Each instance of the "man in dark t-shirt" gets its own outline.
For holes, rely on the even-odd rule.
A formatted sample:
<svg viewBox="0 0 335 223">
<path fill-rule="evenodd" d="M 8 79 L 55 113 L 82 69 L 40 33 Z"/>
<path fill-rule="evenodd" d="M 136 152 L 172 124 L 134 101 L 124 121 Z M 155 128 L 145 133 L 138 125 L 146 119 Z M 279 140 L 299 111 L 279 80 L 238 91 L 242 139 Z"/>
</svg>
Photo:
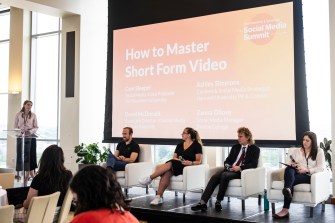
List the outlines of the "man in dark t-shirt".
<svg viewBox="0 0 335 223">
<path fill-rule="evenodd" d="M 125 166 L 129 163 L 138 162 L 139 158 L 140 149 L 138 144 L 132 140 L 133 129 L 130 127 L 124 127 L 122 133 L 123 141 L 119 142 L 114 153 L 115 154 L 110 153 L 107 160 L 107 167 L 112 169 L 114 171 L 123 171 L 125 170 Z"/>
</svg>

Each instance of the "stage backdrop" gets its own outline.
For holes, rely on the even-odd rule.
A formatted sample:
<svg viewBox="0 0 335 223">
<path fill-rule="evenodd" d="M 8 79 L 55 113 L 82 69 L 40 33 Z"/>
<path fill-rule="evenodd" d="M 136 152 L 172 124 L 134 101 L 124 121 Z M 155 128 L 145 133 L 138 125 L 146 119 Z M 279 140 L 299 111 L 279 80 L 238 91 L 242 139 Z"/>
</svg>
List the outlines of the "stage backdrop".
<svg viewBox="0 0 335 223">
<path fill-rule="evenodd" d="M 221 6 L 224 12 L 170 20 L 177 12 L 164 11 L 164 4 L 174 4 L 176 9 L 180 3 L 176 1 L 165 1 L 162 5 L 145 0 L 130 6 L 133 1 L 126 1 L 129 5 L 119 4 L 114 1 L 110 2 L 110 12 L 109 43 L 104 141 L 111 142 L 120 140 L 122 128 L 126 126 L 134 127 L 134 135 L 139 143 L 173 143 L 180 139 L 183 128 L 189 126 L 195 128 L 207 145 L 222 145 L 229 144 L 236 139 L 236 131 L 238 127 L 245 126 L 251 129 L 258 144 L 281 146 L 295 145 L 300 143 L 301 134 L 309 128 L 302 38 L 301 5 L 299 1 L 262 1 L 264 5 L 242 7 L 243 1 L 228 1 Z M 214 6 L 206 1 L 181 1 L 197 5 L 204 10 Z M 130 16 L 129 23 L 118 22 L 120 12 Z M 145 19 L 140 23 L 142 17 L 156 18 L 150 22 Z M 135 10 L 139 17 L 135 19 L 133 14 Z M 144 11 L 137 5 L 143 3 Z M 156 16 L 164 21 L 158 22 Z M 237 5 L 232 8 L 228 3 Z M 234 11 L 225 11 L 229 8 Z M 243 9 L 235 9 L 239 6 Z"/>
</svg>

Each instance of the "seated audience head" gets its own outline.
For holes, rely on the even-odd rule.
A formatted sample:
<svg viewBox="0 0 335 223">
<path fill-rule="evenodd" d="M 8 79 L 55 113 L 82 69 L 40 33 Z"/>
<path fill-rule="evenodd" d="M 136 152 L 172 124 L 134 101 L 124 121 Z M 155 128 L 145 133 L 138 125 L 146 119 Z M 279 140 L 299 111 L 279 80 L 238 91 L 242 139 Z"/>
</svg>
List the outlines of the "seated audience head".
<svg viewBox="0 0 335 223">
<path fill-rule="evenodd" d="M 187 134 L 189 134 L 192 141 L 196 141 L 195 140 L 199 142 L 199 144 L 203 145 L 202 144 L 202 142 L 199 134 L 198 131 L 197 131 L 194 129 L 190 127 L 186 127 L 183 132 L 182 137 L 183 135 L 183 139 L 184 139 L 184 135 Z"/>
<path fill-rule="evenodd" d="M 64 154 L 62 148 L 56 145 L 50 145 L 43 152 L 39 162 L 39 167 L 38 174 L 43 176 L 44 179 L 49 179 L 43 182 L 49 184 L 50 188 L 54 188 L 60 190 L 63 188 L 67 188 L 67 186 L 69 182 L 67 178 L 63 176 L 63 174 L 66 170 L 65 166 L 64 165 Z"/>
<path fill-rule="evenodd" d="M 125 203 L 123 194 L 120 185 L 117 181 L 114 173 L 102 167 L 96 165 L 92 165 L 84 168 L 77 172 L 70 184 L 70 188 L 73 194 L 74 201 L 76 202 L 76 208 L 75 215 L 83 212 L 105 208 L 114 209 L 129 210 L 129 206 Z"/>
<path fill-rule="evenodd" d="M 238 138 L 239 144 L 245 144 L 244 141 L 245 138 L 247 140 L 247 144 L 251 145 L 255 144 L 255 142 L 253 138 L 253 136 L 251 132 L 248 128 L 244 127 L 239 127 L 241 128 L 238 128 L 237 132 L 238 134 Z"/>
</svg>

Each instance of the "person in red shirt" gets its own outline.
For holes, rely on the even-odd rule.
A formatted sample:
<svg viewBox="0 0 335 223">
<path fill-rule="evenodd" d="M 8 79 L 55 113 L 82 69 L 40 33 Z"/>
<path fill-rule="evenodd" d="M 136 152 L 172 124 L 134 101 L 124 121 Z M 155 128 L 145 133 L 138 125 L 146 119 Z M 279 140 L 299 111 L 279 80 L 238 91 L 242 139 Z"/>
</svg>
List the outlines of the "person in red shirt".
<svg viewBox="0 0 335 223">
<path fill-rule="evenodd" d="M 70 184 L 70 188 L 73 195 L 73 199 L 76 204 L 75 216 L 71 222 L 72 223 L 140 223 L 129 211 L 129 207 L 124 198 L 120 185 L 117 181 L 114 172 L 93 164 L 92 166 L 88 166 L 80 170 L 74 177 Z"/>
</svg>

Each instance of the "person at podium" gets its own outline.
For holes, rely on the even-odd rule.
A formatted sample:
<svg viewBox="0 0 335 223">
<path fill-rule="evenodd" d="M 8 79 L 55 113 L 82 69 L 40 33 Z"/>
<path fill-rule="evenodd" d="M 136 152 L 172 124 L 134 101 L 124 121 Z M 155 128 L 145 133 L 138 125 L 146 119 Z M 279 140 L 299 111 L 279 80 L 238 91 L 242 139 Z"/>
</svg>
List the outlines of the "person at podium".
<svg viewBox="0 0 335 223">
<path fill-rule="evenodd" d="M 240 127 L 237 131 L 238 140 L 238 144 L 234 145 L 231 149 L 227 158 L 224 163 L 225 167 L 224 170 L 220 170 L 211 177 L 206 187 L 204 192 L 201 197 L 201 199 L 197 205 L 191 207 L 192 211 L 207 211 L 207 203 L 218 184 L 219 188 L 215 205 L 215 211 L 221 211 L 222 209 L 221 202 L 223 199 L 229 184 L 230 180 L 237 179 L 241 179 L 241 171 L 251 168 L 257 168 L 260 150 L 254 143 L 253 137 L 251 132 L 248 128 L 244 127 Z"/>
<path fill-rule="evenodd" d="M 24 185 L 28 180 L 29 176 L 33 178 L 35 175 L 35 170 L 37 167 L 36 144 L 36 138 L 35 134 L 38 129 L 38 124 L 36 114 L 31 111 L 33 104 L 33 102 L 29 100 L 24 101 L 23 106 L 20 111 L 16 114 L 14 124 L 14 129 L 20 129 L 21 131 L 17 138 L 17 152 L 16 167 L 16 171 L 27 171 L 27 174 L 25 174 Z M 22 136 L 24 133 L 24 150 L 22 147 Z M 22 151 L 24 154 L 24 159 L 22 162 Z M 24 167 L 21 167 L 23 163 Z"/>
</svg>

